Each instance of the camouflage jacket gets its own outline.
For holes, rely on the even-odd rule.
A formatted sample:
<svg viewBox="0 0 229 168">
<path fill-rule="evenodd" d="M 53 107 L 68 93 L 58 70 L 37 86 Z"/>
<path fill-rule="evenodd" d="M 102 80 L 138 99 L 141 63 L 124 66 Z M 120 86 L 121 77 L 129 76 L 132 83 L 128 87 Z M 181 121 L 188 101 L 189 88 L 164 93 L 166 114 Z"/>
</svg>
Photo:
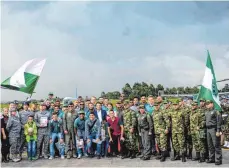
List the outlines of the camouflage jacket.
<svg viewBox="0 0 229 168">
<path fill-rule="evenodd" d="M 198 109 L 192 110 L 190 116 L 190 128 L 191 134 L 195 134 L 200 130 L 205 128 L 205 117 L 204 112 L 203 114 L 199 108 Z"/>
<path fill-rule="evenodd" d="M 136 113 L 133 111 L 129 109 L 127 109 L 123 111 L 123 117 L 124 131 L 130 131 L 128 130 L 132 128 L 135 129 L 137 128 L 137 120 Z"/>
<path fill-rule="evenodd" d="M 185 115 L 182 110 L 183 109 L 176 109 L 178 110 L 173 109 L 172 111 L 171 109 L 169 116 L 171 117 L 172 127 L 172 133 L 184 133 L 185 121 L 185 116 L 183 115 Z"/>
<path fill-rule="evenodd" d="M 64 132 L 65 130 L 69 131 L 67 132 L 72 131 L 73 133 L 74 129 L 74 123 L 75 119 L 79 116 L 78 115 L 77 113 L 74 109 L 73 112 L 68 111 L 64 113 L 63 120 L 63 128 Z"/>
<path fill-rule="evenodd" d="M 165 129 L 166 131 L 169 127 L 169 121 L 166 114 L 165 115 L 165 110 L 164 110 L 158 109 L 160 110 L 155 110 L 152 116 L 153 119 L 154 129 L 155 134 L 158 134 L 165 133 Z"/>
</svg>

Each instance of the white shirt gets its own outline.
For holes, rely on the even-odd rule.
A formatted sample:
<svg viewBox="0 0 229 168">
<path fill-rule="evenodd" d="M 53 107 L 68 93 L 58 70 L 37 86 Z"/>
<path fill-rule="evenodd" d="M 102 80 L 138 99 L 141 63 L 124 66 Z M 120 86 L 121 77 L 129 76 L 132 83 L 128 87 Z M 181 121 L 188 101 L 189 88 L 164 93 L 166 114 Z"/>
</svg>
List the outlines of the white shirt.
<svg viewBox="0 0 229 168">
<path fill-rule="evenodd" d="M 99 117 L 100 122 L 102 122 L 102 114 L 101 110 L 99 111 L 97 111 L 98 119 Z"/>
</svg>

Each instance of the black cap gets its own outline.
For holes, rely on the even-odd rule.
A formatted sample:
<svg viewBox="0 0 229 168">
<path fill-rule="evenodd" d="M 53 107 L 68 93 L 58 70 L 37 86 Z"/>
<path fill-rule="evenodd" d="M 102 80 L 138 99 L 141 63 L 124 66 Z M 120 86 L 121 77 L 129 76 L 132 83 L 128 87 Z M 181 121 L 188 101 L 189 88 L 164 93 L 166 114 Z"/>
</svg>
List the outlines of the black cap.
<svg viewBox="0 0 229 168">
<path fill-rule="evenodd" d="M 25 101 L 24 103 L 23 101 L 23 105 L 25 105 L 29 106 L 29 102 Z"/>
</svg>

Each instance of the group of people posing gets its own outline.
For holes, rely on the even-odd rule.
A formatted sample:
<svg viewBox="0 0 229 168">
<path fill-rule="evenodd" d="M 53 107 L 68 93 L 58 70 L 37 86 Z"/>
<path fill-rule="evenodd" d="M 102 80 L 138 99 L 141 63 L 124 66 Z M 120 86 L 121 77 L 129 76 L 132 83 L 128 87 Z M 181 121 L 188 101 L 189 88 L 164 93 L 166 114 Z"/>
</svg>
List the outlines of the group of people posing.
<svg viewBox="0 0 229 168">
<path fill-rule="evenodd" d="M 222 164 L 222 153 L 220 145 L 220 141 L 222 121 L 220 112 L 214 110 L 214 103 L 209 100 L 201 100 L 199 106 L 197 102 L 191 100 L 187 101 L 182 100 L 172 103 L 162 99 L 161 97 L 154 98 L 153 96 L 146 97 L 142 95 L 140 102 L 138 96 L 131 100 L 125 100 L 122 98 L 116 103 L 114 108 L 107 98 L 99 98 L 98 100 L 94 97 L 84 100 L 80 97 L 77 101 L 64 102 L 61 106 L 60 100 L 53 100 L 53 94 L 50 94 L 48 99 L 38 107 L 37 102 L 32 102 L 32 108 L 28 101 L 23 103 L 23 110 L 17 111 L 17 103 L 12 102 L 8 108 L 4 108 L 1 123 L 2 161 L 7 162 L 11 159 L 15 162 L 21 161 L 24 148 L 27 145 L 27 154 L 29 160 L 37 160 L 43 156 L 46 159 L 54 159 L 57 154 L 63 159 L 90 157 L 116 157 L 133 159 L 139 157 L 143 160 L 149 160 L 152 155 L 162 162 L 169 158 L 173 161 L 178 160 L 184 162 L 188 159 L 195 161 L 211 163 L 218 165 Z M 195 149 L 195 155 L 192 154 Z"/>
</svg>

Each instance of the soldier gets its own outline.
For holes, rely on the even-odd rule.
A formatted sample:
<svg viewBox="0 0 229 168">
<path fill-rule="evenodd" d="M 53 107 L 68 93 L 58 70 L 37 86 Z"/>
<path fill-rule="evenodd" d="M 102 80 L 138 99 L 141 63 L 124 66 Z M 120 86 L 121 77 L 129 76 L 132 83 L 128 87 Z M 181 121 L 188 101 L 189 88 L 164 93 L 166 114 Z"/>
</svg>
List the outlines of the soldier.
<svg viewBox="0 0 229 168">
<path fill-rule="evenodd" d="M 180 152 L 182 155 L 182 162 L 186 162 L 185 153 L 185 145 L 184 129 L 185 125 L 184 120 L 185 122 L 185 117 L 183 112 L 180 108 L 179 102 L 175 102 L 177 103 L 173 103 L 173 105 L 174 109 L 171 111 L 169 116 L 171 117 L 172 125 L 172 139 L 174 151 L 175 159 L 173 156 L 171 159 L 172 161 L 176 160 L 180 160 Z"/>
<path fill-rule="evenodd" d="M 53 92 L 49 92 L 47 100 L 49 101 L 53 101 L 54 100 L 54 96 Z"/>
<path fill-rule="evenodd" d="M 69 102 L 68 107 L 68 111 L 64 114 L 63 121 L 63 128 L 65 136 L 65 145 L 66 143 L 65 150 L 65 154 L 67 154 L 67 159 L 70 159 L 73 155 L 73 158 L 77 158 L 76 153 L 75 147 L 76 147 L 75 143 L 74 128 L 74 122 L 78 115 L 74 108 L 74 104 L 71 102 Z"/>
<path fill-rule="evenodd" d="M 190 117 L 191 107 L 186 103 L 188 102 L 183 101 L 186 99 L 182 99 L 184 100 L 180 102 L 180 105 L 185 117 L 185 130 L 184 128 L 185 132 L 185 151 L 187 158 L 188 159 L 192 159 L 192 146 L 193 146 L 192 142 L 192 138 L 190 132 Z"/>
<path fill-rule="evenodd" d="M 19 113 L 19 117 L 22 127 L 21 133 L 20 138 L 21 136 L 20 144 L 21 142 L 20 147 L 20 160 L 22 157 L 23 149 L 26 142 L 26 137 L 24 133 L 24 127 L 28 120 L 29 115 L 30 116 L 34 116 L 34 112 L 30 112 L 32 111 L 28 110 L 29 106 L 29 103 L 28 102 L 24 102 L 23 105 L 23 111 L 20 111 Z"/>
<path fill-rule="evenodd" d="M 48 125 L 49 121 L 51 118 L 49 111 L 47 111 L 47 105 L 44 103 L 42 103 L 41 106 L 41 111 L 37 112 L 35 115 L 34 119 L 36 123 L 38 130 L 37 147 L 37 154 L 36 159 L 38 159 L 40 155 L 41 149 L 42 151 L 42 146 L 44 145 L 44 158 L 47 159 L 48 159 L 48 155 L 49 151 L 48 152 L 49 142 L 49 130 Z M 43 145 L 42 144 L 43 142 Z"/>
<path fill-rule="evenodd" d="M 151 147 L 150 142 L 150 138 L 152 134 L 153 126 L 153 122 L 151 117 L 145 110 L 145 109 L 144 105 L 140 105 L 139 108 L 140 113 L 138 117 L 138 130 L 139 134 L 141 137 L 141 143 L 143 146 L 143 150 L 141 159 L 145 160 L 149 160 L 150 159 Z"/>
<path fill-rule="evenodd" d="M 191 159 L 193 160 L 191 161 L 195 161 L 199 160 L 200 164 L 201 163 L 205 161 L 205 151 L 204 142 L 205 134 L 204 130 L 205 124 L 205 117 L 202 113 L 198 107 L 198 104 L 195 100 L 192 104 L 192 108 L 190 116 L 190 131 L 192 139 L 193 144 L 196 152 L 196 157 Z M 200 153 L 201 151 L 201 155 Z"/>
<path fill-rule="evenodd" d="M 222 118 L 222 123 L 223 127 L 222 125 L 223 136 L 222 138 L 224 139 L 224 143 L 223 147 L 225 148 L 229 148 L 229 106 L 228 97 L 227 99 L 224 95 L 221 105 L 223 111 Z"/>
<path fill-rule="evenodd" d="M 135 151 L 137 147 L 136 146 L 136 136 L 135 131 L 136 133 L 137 124 L 136 113 L 133 111 L 129 109 L 129 101 L 126 100 L 124 103 L 123 119 L 124 127 L 124 136 L 125 140 L 124 141 L 124 145 L 122 151 L 122 157 L 120 158 L 124 159 L 126 156 L 128 157 L 129 155 L 131 160 L 132 159 L 136 157 Z M 127 151 L 129 151 L 129 154 L 127 155 Z"/>
<path fill-rule="evenodd" d="M 21 125 L 19 117 L 16 114 L 16 110 L 15 108 L 11 108 L 10 110 L 11 116 L 8 121 L 7 124 L 6 129 L 9 133 L 9 142 L 11 147 L 10 148 L 10 153 L 12 157 L 13 162 L 16 162 L 20 161 L 20 157 L 16 155 L 18 155 L 19 154 L 20 140 Z"/>
<path fill-rule="evenodd" d="M 206 118 L 207 136 L 208 145 L 210 154 L 209 155 L 209 160 L 205 161 L 208 163 L 215 163 L 215 165 L 221 165 L 222 163 L 222 152 L 220 144 L 220 135 L 222 134 L 221 129 L 221 121 L 222 121 L 220 113 L 218 111 L 214 110 L 214 104 L 212 100 L 207 100 L 206 102 L 207 106 L 206 104 L 207 109 L 205 113 Z"/>
<path fill-rule="evenodd" d="M 159 160 L 159 158 L 161 162 L 164 162 L 166 157 L 167 151 L 167 137 L 169 125 L 169 121 L 166 117 L 166 115 L 162 109 L 161 110 L 160 104 L 156 102 L 155 105 L 154 103 L 155 109 L 153 115 L 152 115 L 154 127 L 154 132 L 156 140 L 156 141 L 158 148 L 158 155 L 156 159 Z"/>
</svg>

